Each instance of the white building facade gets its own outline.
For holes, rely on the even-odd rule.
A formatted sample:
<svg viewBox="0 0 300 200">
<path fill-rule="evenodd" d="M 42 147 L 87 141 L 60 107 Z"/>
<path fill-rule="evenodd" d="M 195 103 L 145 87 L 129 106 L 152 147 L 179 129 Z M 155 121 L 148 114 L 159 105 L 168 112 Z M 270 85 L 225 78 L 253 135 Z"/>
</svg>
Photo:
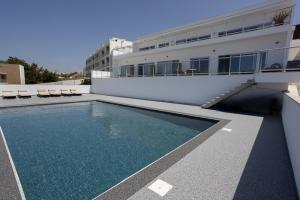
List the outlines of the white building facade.
<svg viewBox="0 0 300 200">
<path fill-rule="evenodd" d="M 90 78 L 91 76 L 91 70 L 104 71 L 108 71 L 109 73 L 112 69 L 112 58 L 113 54 L 122 55 L 120 54 L 131 53 L 132 51 L 132 42 L 124 39 L 116 38 L 111 38 L 104 44 L 86 59 L 86 65 L 84 69 L 84 74 L 85 78 Z"/>
<path fill-rule="evenodd" d="M 260 69 L 264 70 L 282 68 L 287 64 L 287 52 L 283 48 L 289 47 L 293 32 L 293 26 L 290 21 L 293 17 L 294 5 L 292 0 L 281 0 L 277 1 L 271 1 L 226 15 L 212 18 L 196 23 L 157 33 L 138 39 L 133 42 L 133 52 L 125 55 L 113 56 L 113 69 L 112 76 L 117 77 L 146 76 L 177 75 L 182 75 L 229 74 L 252 73 Z"/>
<path fill-rule="evenodd" d="M 149 35 L 133 41 L 133 53 L 113 56 L 112 71 L 109 77 L 105 76 L 92 78 L 91 92 L 99 94 L 163 101 L 209 106 L 219 100 L 253 82 L 260 84 L 267 83 L 283 84 L 280 90 L 284 90 L 287 82 L 300 82 L 299 46 L 290 47 L 295 27 L 292 23 L 294 11 L 294 2 L 290 0 L 273 0 L 225 15 L 216 17 L 173 29 Z"/>
</svg>

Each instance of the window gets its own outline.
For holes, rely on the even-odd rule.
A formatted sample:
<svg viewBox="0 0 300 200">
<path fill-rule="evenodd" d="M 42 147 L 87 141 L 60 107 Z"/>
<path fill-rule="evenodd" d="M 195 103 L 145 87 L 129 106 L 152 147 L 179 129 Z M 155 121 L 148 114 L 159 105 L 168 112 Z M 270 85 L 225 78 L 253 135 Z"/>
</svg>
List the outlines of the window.
<svg viewBox="0 0 300 200">
<path fill-rule="evenodd" d="M 249 53 L 247 54 L 242 54 L 241 57 L 240 72 L 251 73 L 255 71 L 257 58 L 257 54 L 255 53 Z"/>
<path fill-rule="evenodd" d="M 195 69 L 197 71 L 201 71 L 199 70 L 200 66 L 200 61 L 201 60 L 192 58 L 190 61 L 190 63 L 191 69 Z"/>
<path fill-rule="evenodd" d="M 7 79 L 6 81 L 7 78 L 7 75 L 5 74 L 0 74 L 0 83 L 6 83 Z"/>
<path fill-rule="evenodd" d="M 268 28 L 273 26 L 271 21 L 266 23 L 253 25 L 242 28 L 232 29 L 233 30 L 222 31 L 218 33 L 218 37 L 223 37 L 229 35 L 239 34 L 244 32 L 248 32 L 258 30 L 260 30 L 264 28 Z"/>
<path fill-rule="evenodd" d="M 238 34 L 243 32 L 243 29 L 241 28 L 237 28 L 239 29 L 234 29 L 226 31 L 219 32 L 218 35 L 220 37 L 222 37 L 230 35 Z"/>
<path fill-rule="evenodd" d="M 197 38 L 199 39 L 197 40 L 204 40 L 211 39 L 211 35 L 205 35 Z"/>
<path fill-rule="evenodd" d="M 165 43 L 162 43 L 158 45 L 159 48 L 168 47 L 169 46 L 169 42 Z"/>
<path fill-rule="evenodd" d="M 129 76 L 134 76 L 134 65 L 130 65 L 128 69 L 129 73 L 128 72 Z"/>
<path fill-rule="evenodd" d="M 121 77 L 127 77 L 127 66 L 121 66 L 120 69 L 121 73 L 120 74 Z"/>
<path fill-rule="evenodd" d="M 204 74 L 208 73 L 209 65 L 209 58 L 207 57 L 203 58 L 194 58 L 190 59 L 190 65 L 192 70 L 193 68 L 193 72 L 196 73 L 206 73 Z"/>
<path fill-rule="evenodd" d="M 180 39 L 182 40 L 177 40 L 176 43 L 176 45 L 182 44 L 186 43 L 186 39 Z"/>
<path fill-rule="evenodd" d="M 142 64 L 139 64 L 138 67 L 138 76 L 153 76 L 155 72 L 155 64 L 153 63 L 146 63 Z"/>
<path fill-rule="evenodd" d="M 156 71 L 156 75 L 162 75 L 166 74 L 166 68 L 165 70 L 167 63 L 168 62 L 157 62 Z"/>
<path fill-rule="evenodd" d="M 232 35 L 242 33 L 242 28 L 238 28 L 240 29 L 235 29 L 229 30 L 227 31 L 227 35 Z"/>
<path fill-rule="evenodd" d="M 184 41 L 188 43 L 191 42 L 195 42 L 203 40 L 206 40 L 211 38 L 211 35 L 205 35 L 198 37 L 194 37 L 188 38 Z M 177 45 L 177 42 L 176 43 Z"/>
<path fill-rule="evenodd" d="M 144 74 L 143 70 L 144 72 L 143 67 L 143 66 L 144 65 L 140 64 L 138 66 L 138 76 L 143 76 L 143 72 Z"/>
<path fill-rule="evenodd" d="M 261 24 L 257 25 L 256 25 L 245 27 L 244 30 L 246 32 L 258 30 L 263 28 L 263 25 Z"/>
<path fill-rule="evenodd" d="M 223 56 L 219 56 L 219 59 L 218 72 L 224 74 L 229 73 L 230 63 L 230 55 L 225 55 Z"/>
<path fill-rule="evenodd" d="M 134 65 L 123 65 L 125 66 L 121 66 L 121 72 L 120 76 L 123 77 L 127 77 L 134 76 Z"/>
<path fill-rule="evenodd" d="M 259 52 L 260 56 L 259 65 L 260 69 L 264 69 L 266 67 L 267 53 L 266 51 L 262 52 Z"/>
<path fill-rule="evenodd" d="M 153 45 L 151 46 L 139 48 L 139 51 L 145 51 L 153 49 L 155 49 L 155 45 Z"/>
<path fill-rule="evenodd" d="M 187 43 L 192 42 L 198 41 L 198 37 L 195 37 L 191 38 L 187 38 Z"/>
<path fill-rule="evenodd" d="M 231 73 L 231 74 L 240 73 L 252 73 L 255 71 L 256 67 L 257 53 L 247 53 L 243 54 L 225 55 L 219 56 L 219 61 L 218 72 L 222 74 L 226 74 Z"/>
<path fill-rule="evenodd" d="M 239 73 L 240 69 L 240 55 L 238 54 L 236 55 L 231 55 L 230 60 L 230 72 L 233 73 Z"/>
<path fill-rule="evenodd" d="M 218 35 L 219 37 L 223 37 L 227 35 L 227 32 L 225 31 L 221 32 L 219 32 Z"/>
<path fill-rule="evenodd" d="M 156 75 L 173 75 L 178 74 L 182 72 L 181 65 L 178 60 L 175 60 L 171 61 L 162 61 L 157 63 L 156 70 Z"/>
</svg>

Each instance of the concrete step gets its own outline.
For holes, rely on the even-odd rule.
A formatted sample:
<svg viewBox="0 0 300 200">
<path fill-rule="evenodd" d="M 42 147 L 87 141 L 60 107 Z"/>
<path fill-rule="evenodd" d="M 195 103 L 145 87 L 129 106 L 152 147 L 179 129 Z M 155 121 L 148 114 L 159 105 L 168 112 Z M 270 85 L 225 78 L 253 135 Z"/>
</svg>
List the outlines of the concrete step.
<svg viewBox="0 0 300 200">
<path fill-rule="evenodd" d="M 233 89 L 226 91 L 223 93 L 217 96 L 212 98 L 206 102 L 207 103 L 202 104 L 202 108 L 208 108 L 236 94 L 249 87 L 255 83 L 256 82 L 252 79 L 248 80 L 246 81 L 248 82 L 242 83 L 238 86 Z"/>
</svg>

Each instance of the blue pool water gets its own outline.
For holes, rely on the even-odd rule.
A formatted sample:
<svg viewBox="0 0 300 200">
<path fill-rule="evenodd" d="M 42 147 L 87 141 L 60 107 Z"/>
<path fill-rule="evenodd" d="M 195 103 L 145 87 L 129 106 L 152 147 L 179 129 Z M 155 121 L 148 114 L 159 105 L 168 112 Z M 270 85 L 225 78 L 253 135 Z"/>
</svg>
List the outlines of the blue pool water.
<svg viewBox="0 0 300 200">
<path fill-rule="evenodd" d="M 215 122 L 207 120 L 188 118 L 179 116 L 133 108 L 98 102 L 79 103 L 18 108 L 4 109 L 0 110 L 0 122 L 19 175 L 27 200 L 44 199 L 50 200 L 65 199 L 91 199 L 119 182 L 177 147 L 214 124 Z"/>
</svg>

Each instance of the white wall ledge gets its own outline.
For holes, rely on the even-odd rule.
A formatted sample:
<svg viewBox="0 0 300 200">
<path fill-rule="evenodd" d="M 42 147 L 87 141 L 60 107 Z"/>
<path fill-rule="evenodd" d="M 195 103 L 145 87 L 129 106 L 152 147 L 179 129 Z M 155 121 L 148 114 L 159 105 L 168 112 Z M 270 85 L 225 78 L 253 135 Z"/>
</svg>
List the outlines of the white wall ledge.
<svg viewBox="0 0 300 200">
<path fill-rule="evenodd" d="M 19 89 L 20 90 L 25 90 L 32 95 L 37 95 L 37 91 L 38 89 L 45 90 L 54 89 L 58 90 L 63 89 L 75 89 L 84 94 L 86 93 L 90 93 L 90 85 L 43 85 L 39 84 L 25 85 L 13 85 L 9 84 L 7 85 L 0 85 L 0 96 L 2 96 L 2 91 L 12 91 L 17 93 Z"/>
<path fill-rule="evenodd" d="M 300 138 L 300 126 L 299 122 L 300 116 L 300 98 L 292 94 L 287 93 L 284 97 L 283 100 L 282 119 L 286 137 L 288 149 L 292 165 L 295 180 L 298 192 L 299 197 L 300 195 L 300 155 L 299 157 L 300 148 L 299 144 Z"/>
</svg>

